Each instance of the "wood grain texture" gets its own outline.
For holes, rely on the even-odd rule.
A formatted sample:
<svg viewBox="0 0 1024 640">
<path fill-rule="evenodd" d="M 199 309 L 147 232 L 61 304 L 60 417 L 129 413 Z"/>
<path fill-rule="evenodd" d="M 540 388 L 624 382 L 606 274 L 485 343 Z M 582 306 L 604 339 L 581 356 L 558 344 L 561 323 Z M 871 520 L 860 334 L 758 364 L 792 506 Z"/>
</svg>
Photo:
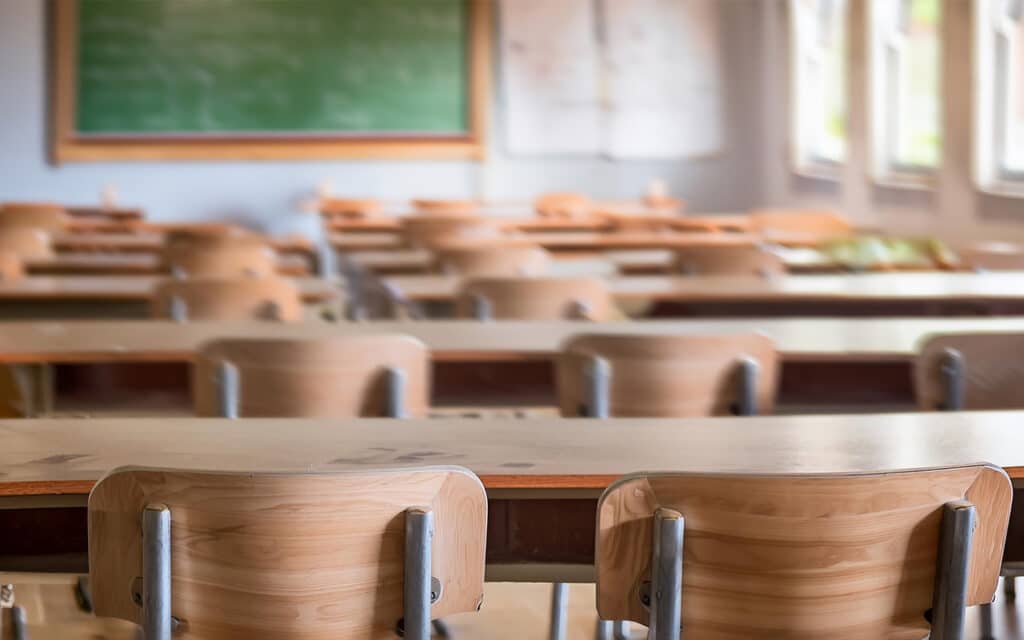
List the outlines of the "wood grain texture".
<svg viewBox="0 0 1024 640">
<path fill-rule="evenodd" d="M 102 253 L 80 252 L 62 252 L 58 254 L 26 260 L 26 267 L 31 275 L 95 275 L 118 276 L 149 275 L 166 275 L 171 272 L 161 256 L 147 253 Z M 310 275 L 310 265 L 306 259 L 297 255 L 277 256 L 276 265 L 276 272 L 282 276 L 299 277 Z"/>
<path fill-rule="evenodd" d="M 467 278 L 456 296 L 456 314 L 460 317 L 473 317 L 473 298 L 480 295 L 489 301 L 493 319 L 546 320 L 573 320 L 574 307 L 581 304 L 586 307 L 581 317 L 575 319 L 598 321 L 614 319 L 616 311 L 605 285 L 599 278 L 508 277 Z"/>
<path fill-rule="evenodd" d="M 44 229 L 32 227 L 4 226 L 0 224 L 0 251 L 15 253 L 23 259 L 49 258 L 54 255 L 50 233 Z"/>
<path fill-rule="evenodd" d="M 277 270 L 277 256 L 274 250 L 262 237 L 252 234 L 238 235 L 226 234 L 202 237 L 180 238 L 176 240 L 169 236 L 163 255 L 166 266 L 172 272 L 180 272 L 186 277 L 214 278 L 253 277 L 262 277 L 274 275 Z"/>
<path fill-rule="evenodd" d="M 179 298 L 186 304 L 188 320 L 213 321 L 227 321 L 260 320 L 282 322 L 299 322 L 303 317 L 302 299 L 299 290 L 288 280 L 270 277 L 262 278 L 241 277 L 237 278 L 199 278 L 187 280 L 168 279 L 155 287 L 151 306 L 152 315 L 156 318 L 170 318 L 172 299 Z"/>
<path fill-rule="evenodd" d="M 596 562 L 598 611 L 604 619 L 647 620 L 637 589 L 649 575 L 652 515 L 659 506 L 674 509 L 685 517 L 682 604 L 686 638 L 734 639 L 760 637 L 795 639 L 828 638 L 875 640 L 879 638 L 925 638 L 930 628 L 923 614 L 931 607 L 941 511 L 944 503 L 965 498 L 976 506 L 978 518 L 971 550 L 967 605 L 991 603 L 998 578 L 1013 489 L 1002 470 L 986 465 L 973 466 L 885 474 L 788 476 L 672 474 L 638 474 L 622 479 L 607 490 L 599 503 Z"/>
<path fill-rule="evenodd" d="M 25 272 L 22 260 L 18 254 L 7 250 L 0 249 L 0 280 L 5 281 L 10 281 L 19 279 L 23 277 Z"/>
<path fill-rule="evenodd" d="M 537 275 L 544 273 L 548 266 L 551 258 L 548 252 L 528 241 L 484 241 L 442 245 L 433 251 L 438 271 L 445 273 L 458 274 L 465 277 L 503 277 Z"/>
<path fill-rule="evenodd" d="M 401 219 L 401 235 L 406 245 L 416 248 L 435 248 L 446 243 L 486 238 L 497 238 L 502 234 L 494 220 L 469 213 L 447 213 L 441 214 L 422 214 L 410 216 Z"/>
<path fill-rule="evenodd" d="M 32 202 L 5 202 L 0 205 L 0 228 L 36 228 L 54 232 L 63 230 L 69 225 L 70 217 L 62 205 L 52 203 Z"/>
<path fill-rule="evenodd" d="M 782 257 L 758 245 L 738 245 L 734 246 L 694 246 L 676 250 L 673 267 L 674 271 L 692 276 L 701 275 L 737 275 L 766 277 L 780 275 L 786 273 L 786 263 Z"/>
<path fill-rule="evenodd" d="M 429 406 L 430 384 L 429 356 L 424 344 L 412 337 L 393 335 L 366 335 L 304 339 L 299 338 L 225 339 L 209 343 L 201 348 L 193 370 L 194 407 L 199 416 L 218 416 L 217 369 L 221 362 L 229 362 L 237 367 L 239 375 L 239 417 L 372 417 L 385 415 L 387 394 L 386 369 L 394 366 L 405 373 L 405 406 L 409 416 L 424 417 Z"/>
<path fill-rule="evenodd" d="M 597 356 L 607 360 L 611 367 L 609 390 L 609 408 L 612 416 L 633 417 L 674 417 L 720 415 L 731 415 L 739 396 L 739 358 L 753 358 L 759 365 L 756 394 L 759 413 L 771 413 L 774 407 L 778 378 L 779 363 L 775 346 L 769 338 L 758 334 L 684 336 L 671 334 L 636 336 L 593 333 L 578 335 L 568 340 L 558 360 L 557 383 L 561 415 L 568 417 L 578 416 L 587 399 L 585 372 L 591 357 Z"/>
<path fill-rule="evenodd" d="M 487 504 L 482 485 L 472 473 L 457 467 L 319 474 L 226 473 L 129 468 L 114 471 L 99 482 L 89 498 L 90 568 L 96 614 L 139 622 L 142 609 L 132 602 L 131 584 L 141 573 L 141 511 L 146 504 L 166 504 L 171 512 L 172 615 L 183 621 L 183 632 L 174 637 L 202 639 L 336 639 L 391 638 L 402 611 L 402 581 L 404 558 L 404 511 L 410 507 L 428 507 L 435 513 L 431 574 L 442 582 L 442 598 L 431 607 L 433 617 L 477 610 L 482 598 Z"/>
<path fill-rule="evenodd" d="M 964 359 L 966 370 L 964 380 L 964 410 L 1013 409 L 1024 407 L 1024 397 L 1021 393 L 1022 375 L 1020 353 L 1024 352 L 1024 333 L 1000 333 L 954 333 L 930 336 L 923 339 L 914 369 L 915 389 L 919 407 L 923 410 L 934 410 L 944 404 L 945 398 L 941 365 L 945 350 L 949 348 L 959 351 Z"/>
</svg>

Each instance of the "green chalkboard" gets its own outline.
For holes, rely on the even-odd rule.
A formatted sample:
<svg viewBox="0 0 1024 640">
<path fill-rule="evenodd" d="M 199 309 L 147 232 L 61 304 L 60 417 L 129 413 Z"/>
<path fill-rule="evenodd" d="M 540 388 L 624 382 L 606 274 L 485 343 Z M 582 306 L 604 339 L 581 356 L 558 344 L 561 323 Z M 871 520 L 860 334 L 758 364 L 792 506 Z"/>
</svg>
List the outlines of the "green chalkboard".
<svg viewBox="0 0 1024 640">
<path fill-rule="evenodd" d="M 77 0 L 76 8 L 73 118 L 76 136 L 274 136 L 464 136 L 470 129 L 470 0 Z"/>
</svg>

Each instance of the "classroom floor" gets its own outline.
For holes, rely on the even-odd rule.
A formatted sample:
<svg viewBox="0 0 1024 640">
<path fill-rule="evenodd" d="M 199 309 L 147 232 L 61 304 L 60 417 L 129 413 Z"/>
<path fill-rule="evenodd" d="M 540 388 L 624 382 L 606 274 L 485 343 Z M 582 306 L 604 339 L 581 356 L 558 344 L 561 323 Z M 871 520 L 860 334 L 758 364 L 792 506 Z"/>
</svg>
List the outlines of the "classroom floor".
<svg viewBox="0 0 1024 640">
<path fill-rule="evenodd" d="M 138 640 L 135 626 L 121 621 L 96 619 L 78 610 L 73 593 L 74 576 L 20 575 L 15 578 L 17 602 L 27 609 L 31 640 Z M 512 583 L 488 583 L 485 587 L 484 605 L 479 612 L 450 617 L 446 619 L 453 640 L 518 640 L 547 638 L 551 585 Z M 571 585 L 567 640 L 593 640 L 595 616 L 593 609 L 594 586 L 587 584 Z M 1024 602 L 1007 602 L 1000 591 L 993 609 L 994 637 L 999 640 L 1024 639 L 1021 622 L 1024 618 Z M 971 608 L 968 612 L 966 639 L 973 640 L 980 639 L 978 608 Z M 632 636 L 637 640 L 644 638 L 644 628 L 634 624 Z"/>
</svg>

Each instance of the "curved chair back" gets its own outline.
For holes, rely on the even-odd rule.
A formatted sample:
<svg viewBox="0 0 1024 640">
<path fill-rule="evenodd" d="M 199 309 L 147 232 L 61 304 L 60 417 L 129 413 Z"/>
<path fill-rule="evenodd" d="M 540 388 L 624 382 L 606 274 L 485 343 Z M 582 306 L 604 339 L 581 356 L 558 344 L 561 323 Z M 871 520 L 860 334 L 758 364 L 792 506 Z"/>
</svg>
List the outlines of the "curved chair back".
<svg viewBox="0 0 1024 640">
<path fill-rule="evenodd" d="M 501 233 L 494 220 L 474 215 L 414 215 L 401 218 L 402 235 L 406 243 L 412 247 L 433 249 L 446 244 L 463 242 L 476 239 L 493 239 L 499 237 Z"/>
<path fill-rule="evenodd" d="M 393 637 L 401 619 L 408 640 L 428 640 L 431 619 L 478 610 L 483 592 L 487 499 L 478 477 L 458 466 L 314 473 L 272 473 L 264 471 L 201 471 L 126 467 L 115 470 L 96 483 L 88 502 L 91 603 L 97 615 L 139 623 L 146 639 L 171 638 L 193 640 L 236 638 L 275 640 L 286 638 L 357 640 Z"/>
<path fill-rule="evenodd" d="M 547 269 L 550 259 L 549 253 L 542 248 L 532 243 L 518 243 L 510 242 L 491 242 L 463 243 L 456 245 L 444 245 L 434 250 L 438 271 L 466 277 L 494 277 L 540 275 Z"/>
<path fill-rule="evenodd" d="M 534 201 L 534 209 L 539 216 L 546 217 L 554 217 L 571 218 L 587 216 L 591 212 L 592 204 L 591 200 L 584 194 L 571 192 L 556 192 L 541 195 Z"/>
<path fill-rule="evenodd" d="M 479 203 L 472 200 L 444 199 L 413 199 L 411 202 L 415 211 L 421 214 L 440 215 L 459 215 L 476 214 L 479 208 Z"/>
<path fill-rule="evenodd" d="M 594 278 L 516 277 L 471 278 L 464 282 L 457 297 L 456 308 L 458 317 L 474 317 L 480 319 L 563 320 L 570 319 L 600 321 L 614 319 L 615 307 L 605 284 L 602 280 Z"/>
<path fill-rule="evenodd" d="M 263 237 L 252 234 L 212 234 L 187 237 L 179 236 L 167 243 L 164 252 L 164 260 L 167 267 L 176 277 L 195 277 L 226 278 L 246 276 L 254 277 L 273 276 L 277 271 L 277 254 Z"/>
<path fill-rule="evenodd" d="M 12 252 L 0 249 L 0 281 L 11 281 L 19 279 L 24 276 L 24 266 L 19 255 Z"/>
<path fill-rule="evenodd" d="M 687 275 L 710 275 L 767 276 L 785 274 L 786 268 L 784 260 L 777 254 L 757 245 L 737 244 L 735 245 L 697 245 L 679 249 L 675 252 L 674 270 Z"/>
<path fill-rule="evenodd" d="M 277 278 L 200 278 L 184 280 L 174 279 L 165 280 L 155 288 L 151 309 L 153 317 L 174 319 L 180 321 L 236 321 L 259 320 L 285 322 L 297 322 L 303 319 L 303 309 L 300 291 L 291 281 Z"/>
<path fill-rule="evenodd" d="M 682 417 L 771 413 L 774 407 L 778 380 L 779 359 L 773 341 L 759 334 L 713 335 L 662 335 L 585 334 L 572 337 L 563 347 L 556 367 L 560 410 L 563 416 L 622 417 Z"/>
<path fill-rule="evenodd" d="M 328 217 L 351 218 L 364 218 L 382 214 L 383 206 L 379 200 L 371 199 L 333 198 L 320 199 L 319 209 L 322 216 Z"/>
<path fill-rule="evenodd" d="M 763 233 L 799 233 L 816 234 L 825 237 L 846 236 L 852 231 L 852 226 L 848 219 L 837 212 L 828 210 L 798 209 L 765 209 L 752 212 L 750 217 L 753 228 Z"/>
<path fill-rule="evenodd" d="M 1012 243 L 992 242 L 972 246 L 959 252 L 962 264 L 968 268 L 981 271 L 1011 271 L 1024 270 L 1024 246 Z"/>
<path fill-rule="evenodd" d="M 870 474 L 772 475 L 657 473 L 628 475 L 609 487 L 599 501 L 596 550 L 597 607 L 601 619 L 636 621 L 650 626 L 651 640 L 679 639 L 681 625 L 688 638 L 925 638 L 942 639 L 963 638 L 965 606 L 991 603 L 997 583 L 1012 494 L 1010 479 L 1000 468 L 979 464 L 952 468 Z"/>
<path fill-rule="evenodd" d="M 202 346 L 194 367 L 193 391 L 195 412 L 201 416 L 250 417 L 421 417 L 426 415 L 429 405 L 429 354 L 424 344 L 412 337 L 397 335 L 351 335 L 324 339 L 220 339 Z"/>
<path fill-rule="evenodd" d="M 21 227 L 15 226 L 7 227 L 0 224 L 0 251 L 12 253 L 24 259 L 48 258 L 54 256 L 50 233 L 43 229 L 32 227 Z"/>
<path fill-rule="evenodd" d="M 0 228 L 35 228 L 53 232 L 65 230 L 70 221 L 70 217 L 65 208 L 61 205 L 49 203 L 9 202 L 0 205 Z"/>
<path fill-rule="evenodd" d="M 918 406 L 923 410 L 988 410 L 1024 408 L 1024 384 L 1017 369 L 1016 360 L 1024 351 L 1024 333 L 962 333 L 937 335 L 927 338 L 921 345 L 914 369 L 914 380 Z"/>
</svg>

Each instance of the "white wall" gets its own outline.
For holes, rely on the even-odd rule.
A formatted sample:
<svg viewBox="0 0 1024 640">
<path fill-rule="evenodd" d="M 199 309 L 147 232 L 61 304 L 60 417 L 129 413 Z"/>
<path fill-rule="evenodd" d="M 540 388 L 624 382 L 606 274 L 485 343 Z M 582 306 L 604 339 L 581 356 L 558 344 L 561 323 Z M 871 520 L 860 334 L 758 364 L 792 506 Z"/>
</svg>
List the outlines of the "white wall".
<svg viewBox="0 0 1024 640">
<path fill-rule="evenodd" d="M 500 129 L 491 133 L 492 148 L 486 172 L 474 162 L 341 161 L 313 162 L 153 162 L 73 163 L 55 167 L 47 162 L 47 134 L 48 126 L 46 1 L 42 0 L 0 0 L 0 199 L 45 199 L 77 204 L 97 203 L 103 185 L 117 185 L 120 203 L 145 208 L 152 220 L 232 218 L 276 226 L 301 198 L 309 197 L 319 183 L 330 180 L 337 194 L 367 195 L 396 201 L 416 196 L 514 198 L 527 199 L 544 190 L 580 190 L 601 198 L 626 198 L 640 196 L 651 177 L 666 179 L 672 192 L 689 200 L 692 209 L 706 211 L 735 211 L 758 205 L 761 199 L 761 172 L 758 167 L 762 120 L 758 116 L 763 82 L 758 65 L 764 8 L 761 0 L 722 0 L 722 42 L 731 44 L 724 53 L 727 148 L 719 157 L 692 161 L 620 162 L 597 158 L 513 158 L 502 154 Z M 502 113 L 497 95 L 491 112 L 495 129 Z"/>
</svg>

